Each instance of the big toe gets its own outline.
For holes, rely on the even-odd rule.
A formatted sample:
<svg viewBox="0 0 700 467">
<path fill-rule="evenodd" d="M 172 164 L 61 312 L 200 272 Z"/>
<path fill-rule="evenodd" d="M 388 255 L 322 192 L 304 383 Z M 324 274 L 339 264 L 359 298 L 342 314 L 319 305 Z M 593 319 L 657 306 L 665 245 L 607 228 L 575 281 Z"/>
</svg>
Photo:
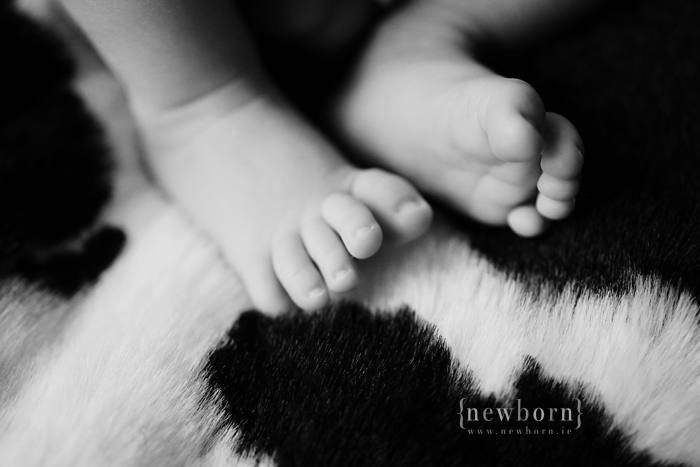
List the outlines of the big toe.
<svg viewBox="0 0 700 467">
<path fill-rule="evenodd" d="M 543 135 L 546 124 L 544 106 L 538 94 L 529 84 L 519 80 L 494 77 L 490 96 L 480 114 L 483 127 L 487 135 L 491 151 L 494 157 L 503 162 L 526 162 L 538 159 L 542 152 L 544 145 Z"/>
</svg>

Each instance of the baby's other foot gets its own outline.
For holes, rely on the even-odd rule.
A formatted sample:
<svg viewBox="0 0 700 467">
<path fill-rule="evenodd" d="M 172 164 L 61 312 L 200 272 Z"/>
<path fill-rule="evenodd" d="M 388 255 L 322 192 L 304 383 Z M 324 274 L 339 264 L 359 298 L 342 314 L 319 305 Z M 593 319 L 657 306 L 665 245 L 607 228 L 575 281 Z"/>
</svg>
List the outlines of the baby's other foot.
<svg viewBox="0 0 700 467">
<path fill-rule="evenodd" d="M 481 222 L 494 225 L 508 225 L 517 233 L 524 236 L 538 235 L 545 230 L 549 219 L 564 219 L 573 210 L 583 158 L 583 146 L 576 130 L 570 122 L 560 115 L 545 112 L 542 101 L 532 87 L 521 81 L 498 76 L 477 62 L 465 52 L 459 35 L 447 33 L 453 25 L 448 22 L 449 15 L 425 15 L 425 8 L 405 8 L 381 27 L 336 107 L 336 115 L 341 135 L 362 154 L 413 181 L 421 190 L 442 200 L 461 212 Z"/>
<path fill-rule="evenodd" d="M 421 235 L 431 222 L 431 209 L 414 188 L 400 177 L 378 170 L 359 170 L 347 164 L 338 153 L 287 107 L 273 99 L 263 96 L 241 99 L 240 90 L 234 86 L 223 88 L 181 107 L 154 114 L 140 111 L 140 120 L 150 162 L 156 177 L 168 192 L 217 243 L 240 275 L 255 306 L 263 311 L 276 312 L 288 308 L 290 298 L 299 307 L 311 311 L 327 304 L 331 293 L 349 292 L 358 282 L 354 260 L 372 256 L 385 238 L 409 240 Z"/>
</svg>

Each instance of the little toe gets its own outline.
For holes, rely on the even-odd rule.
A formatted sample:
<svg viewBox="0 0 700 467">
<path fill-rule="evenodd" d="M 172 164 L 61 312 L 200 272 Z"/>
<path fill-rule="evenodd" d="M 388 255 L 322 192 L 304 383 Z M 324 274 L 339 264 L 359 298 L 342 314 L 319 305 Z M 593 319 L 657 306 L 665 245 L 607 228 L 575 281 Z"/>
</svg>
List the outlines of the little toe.
<svg viewBox="0 0 700 467">
<path fill-rule="evenodd" d="M 543 172 L 538 181 L 537 186 L 538 191 L 543 195 L 553 200 L 562 201 L 567 201 L 573 199 L 577 195 L 579 188 L 579 181 L 576 179 L 566 180 L 560 179 Z"/>
<path fill-rule="evenodd" d="M 504 225 L 507 221 L 507 217 L 513 208 L 530 199 L 534 193 L 535 187 L 534 179 L 529 183 L 513 183 L 507 182 L 493 176 L 487 175 L 482 178 L 466 200 L 469 211 L 474 218 L 485 223 L 495 225 Z"/>
<path fill-rule="evenodd" d="M 322 278 L 309 257 L 299 236 L 293 233 L 279 235 L 273 243 L 272 254 L 272 264 L 278 279 L 294 303 L 301 308 L 307 310 L 315 310 L 327 304 L 329 296 Z"/>
<path fill-rule="evenodd" d="M 548 221 L 539 214 L 534 206 L 527 205 L 515 208 L 508 214 L 507 221 L 510 228 L 518 235 L 525 237 L 533 237 L 541 234 L 547 229 L 549 224 Z"/>
<path fill-rule="evenodd" d="M 352 259 L 341 241 L 332 229 L 323 219 L 316 217 L 303 221 L 301 231 L 302 241 L 309 255 L 321 273 L 329 290 L 338 293 L 348 292 L 357 285 L 357 276 Z"/>
<path fill-rule="evenodd" d="M 360 172 L 356 177 L 351 188 L 351 194 L 367 206 L 381 226 L 385 237 L 407 241 L 417 238 L 427 230 L 432 220 L 432 210 L 428 204 L 414 187 L 402 177 L 377 169 L 369 169 Z"/>
<path fill-rule="evenodd" d="M 565 118 L 560 115 L 552 113 L 547 113 L 547 125 L 544 150 L 542 154 L 541 166 L 544 173 L 556 178 L 563 180 L 571 180 L 577 177 L 581 172 L 583 165 L 583 145 L 580 137 L 575 127 Z"/>
<path fill-rule="evenodd" d="M 540 193 L 537 198 L 536 203 L 536 209 L 543 217 L 554 220 L 561 220 L 568 216 L 574 210 L 575 202 L 571 199 L 563 201 L 553 199 Z"/>
<path fill-rule="evenodd" d="M 246 268 L 242 277 L 246 289 L 255 308 L 260 311 L 273 314 L 278 314 L 290 309 L 293 305 L 285 291 L 275 275 L 274 271 L 268 257 L 268 261 L 252 261 Z"/>
<path fill-rule="evenodd" d="M 545 113 L 544 106 L 539 96 L 531 86 L 524 82 L 519 80 L 499 78 L 500 89 L 496 90 L 489 100 L 482 120 L 484 128 L 488 136 L 489 145 L 494 156 L 504 162 L 527 162 L 539 158 L 544 146 L 543 135 L 545 127 Z"/>
<path fill-rule="evenodd" d="M 382 242 L 382 231 L 380 227 L 369 208 L 357 199 L 347 193 L 333 193 L 324 200 L 321 207 L 322 217 L 335 232 L 340 236 L 347 251 L 354 257 L 360 259 L 368 258 L 377 252 Z"/>
</svg>

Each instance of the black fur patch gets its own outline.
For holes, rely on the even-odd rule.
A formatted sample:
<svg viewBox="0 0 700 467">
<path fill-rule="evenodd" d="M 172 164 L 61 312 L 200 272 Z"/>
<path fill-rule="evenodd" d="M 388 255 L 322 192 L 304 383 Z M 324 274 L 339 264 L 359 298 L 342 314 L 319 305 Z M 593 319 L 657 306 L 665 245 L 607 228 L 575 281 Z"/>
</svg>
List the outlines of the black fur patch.
<svg viewBox="0 0 700 467">
<path fill-rule="evenodd" d="M 48 248 L 75 236 L 92 224 L 110 195 L 109 164 L 100 129 L 81 101 L 69 87 L 73 71 L 71 62 L 56 38 L 32 21 L 18 14 L 10 2 L 4 1 L 0 4 L 0 114 L 0 270 L 12 269 L 16 261 L 37 249 Z"/>
<path fill-rule="evenodd" d="M 240 453 L 272 456 L 280 467 L 303 466 L 405 466 L 409 467 L 483 465 L 516 466 L 657 466 L 644 454 L 630 452 L 625 436 L 615 428 L 604 412 L 590 404 L 583 389 L 567 387 L 544 376 L 535 362 L 528 360 L 516 384 L 515 398 L 532 414 L 536 408 L 571 408 L 574 396 L 583 400 L 581 428 L 575 429 L 577 421 L 507 422 L 464 422 L 460 428 L 459 401 L 464 398 L 463 406 L 477 409 L 511 407 L 511 403 L 480 395 L 474 389 L 468 370 L 457 367 L 448 348 L 431 327 L 418 322 L 412 312 L 404 310 L 395 315 L 373 314 L 358 305 L 344 304 L 315 314 L 299 312 L 272 319 L 254 311 L 243 314 L 228 334 L 228 339 L 209 357 L 209 381 L 224 397 L 229 422 L 241 430 Z M 531 433 L 511 434 L 507 430 L 527 428 Z M 477 429 L 493 429 L 497 434 L 476 434 Z M 561 429 L 571 429 L 571 434 L 560 434 Z M 557 433 L 541 435 L 543 429 Z"/>
<path fill-rule="evenodd" d="M 86 282 L 91 282 L 116 258 L 124 241 L 124 233 L 108 229 L 87 240 L 82 249 L 37 261 L 37 256 L 78 235 L 93 224 L 110 194 L 110 164 L 101 129 L 70 86 L 74 67 L 63 47 L 51 33 L 16 11 L 12 2 L 4 1 L 0 5 L 0 119 L 0 276 L 17 273 L 64 293 L 74 293 Z"/>
<path fill-rule="evenodd" d="M 571 31 L 568 36 L 545 45 L 533 56 L 529 55 L 509 72 L 529 81 L 542 94 L 546 107 L 569 118 L 579 129 L 586 147 L 586 162 L 577 209 L 571 218 L 555 225 L 548 234 L 533 240 L 519 238 L 504 229 L 469 226 L 476 247 L 500 268 L 538 289 L 544 280 L 560 288 L 569 283 L 588 290 L 622 292 L 628 290 L 636 277 L 653 275 L 700 298 L 700 27 L 700 3 L 695 0 L 660 2 L 652 0 L 613 3 L 599 21 Z"/>
<path fill-rule="evenodd" d="M 100 276 L 114 261 L 122 250 L 126 239 L 124 232 L 120 229 L 112 227 L 103 227 L 76 248 L 54 252 L 50 255 L 42 258 L 34 257 L 27 257 L 21 260 L 15 267 L 15 271 L 22 277 L 66 296 L 71 296 L 80 290 L 84 285 L 95 283 Z"/>
</svg>

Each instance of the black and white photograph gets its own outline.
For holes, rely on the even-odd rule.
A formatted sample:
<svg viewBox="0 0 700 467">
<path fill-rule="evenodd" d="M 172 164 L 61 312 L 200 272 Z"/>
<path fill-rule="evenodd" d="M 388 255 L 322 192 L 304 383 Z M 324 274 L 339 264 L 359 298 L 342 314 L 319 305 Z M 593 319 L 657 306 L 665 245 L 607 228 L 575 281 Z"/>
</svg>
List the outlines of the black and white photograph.
<svg viewBox="0 0 700 467">
<path fill-rule="evenodd" d="M 696 0 L 99 0 L 0 0 L 0 467 L 700 467 L 700 3 Z"/>
</svg>

